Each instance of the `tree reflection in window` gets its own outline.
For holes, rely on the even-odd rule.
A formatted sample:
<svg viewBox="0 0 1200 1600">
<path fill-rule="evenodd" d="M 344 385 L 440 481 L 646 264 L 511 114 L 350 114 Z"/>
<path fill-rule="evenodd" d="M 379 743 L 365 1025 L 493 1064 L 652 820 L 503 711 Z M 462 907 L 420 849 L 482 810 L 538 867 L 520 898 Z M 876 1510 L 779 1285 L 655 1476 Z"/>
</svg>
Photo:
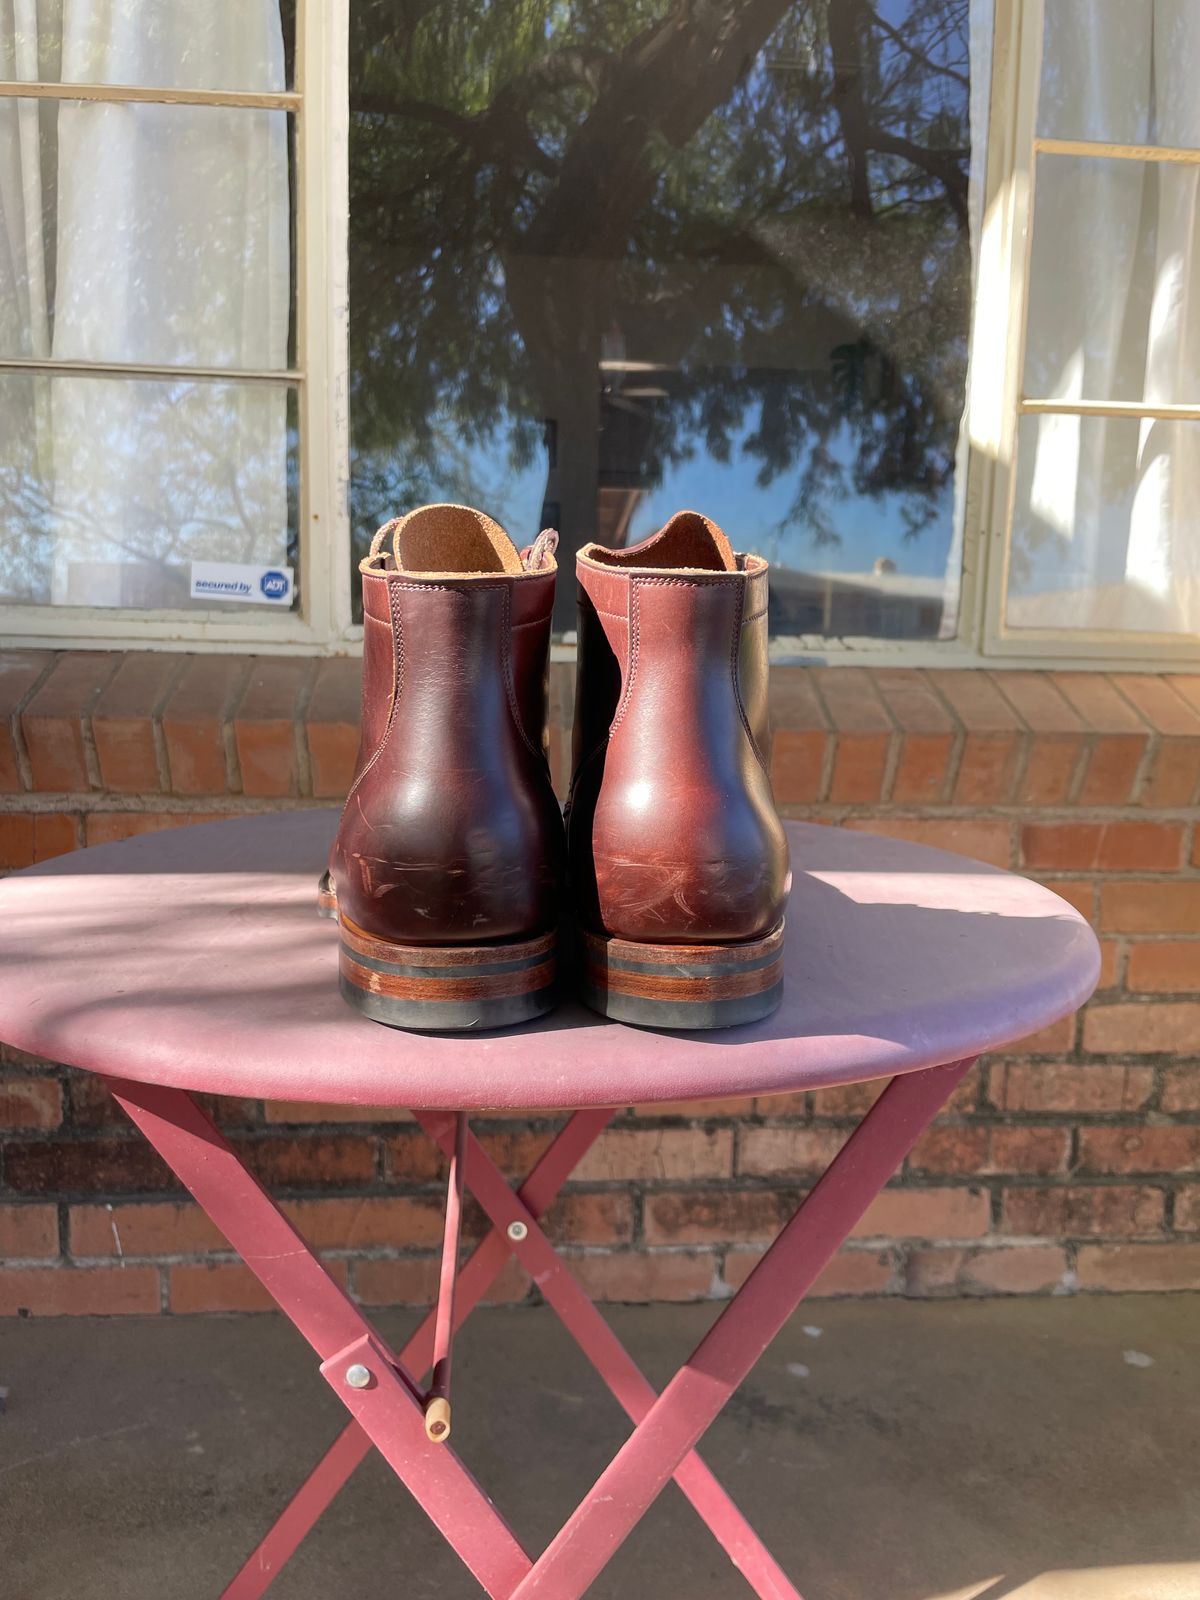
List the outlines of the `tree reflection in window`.
<svg viewBox="0 0 1200 1600">
<path fill-rule="evenodd" d="M 964 394 L 969 286 L 968 0 L 511 0 L 356 0 L 351 19 L 351 332 L 352 512 L 357 556 L 378 521 L 423 498 L 444 497 L 488 503 L 524 541 L 543 523 L 559 527 L 567 551 L 594 537 L 618 544 L 643 535 L 666 510 L 698 498 L 719 519 L 728 501 L 733 541 L 774 559 L 773 622 L 779 631 L 937 634 L 953 512 L 953 473 Z M 564 583 L 558 626 L 573 627 L 573 584 Z"/>
</svg>

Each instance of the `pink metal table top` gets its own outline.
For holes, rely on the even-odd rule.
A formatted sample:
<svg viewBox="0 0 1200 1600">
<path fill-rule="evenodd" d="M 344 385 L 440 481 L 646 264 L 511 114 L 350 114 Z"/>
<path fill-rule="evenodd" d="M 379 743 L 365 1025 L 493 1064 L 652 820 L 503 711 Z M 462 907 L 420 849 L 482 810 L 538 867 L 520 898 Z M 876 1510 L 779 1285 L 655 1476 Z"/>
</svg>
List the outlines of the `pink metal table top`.
<svg viewBox="0 0 1200 1600">
<path fill-rule="evenodd" d="M 0 882 L 0 1038 L 29 1052 L 124 1079 L 231 1095 L 432 1109 L 571 1108 L 782 1092 L 897 1074 L 969 1058 L 1034 1032 L 1082 1004 L 1097 980 L 1099 959 L 1094 934 L 1073 908 L 1039 885 L 962 857 L 872 835 L 789 822 L 795 880 L 788 915 L 783 1005 L 762 1023 L 714 1034 L 652 1033 L 605 1021 L 570 1000 L 538 1024 L 484 1035 L 413 1035 L 384 1027 L 352 1012 L 338 993 L 336 928 L 315 915 L 315 887 L 337 820 L 332 809 L 262 816 L 166 831 L 56 859 Z"/>
</svg>

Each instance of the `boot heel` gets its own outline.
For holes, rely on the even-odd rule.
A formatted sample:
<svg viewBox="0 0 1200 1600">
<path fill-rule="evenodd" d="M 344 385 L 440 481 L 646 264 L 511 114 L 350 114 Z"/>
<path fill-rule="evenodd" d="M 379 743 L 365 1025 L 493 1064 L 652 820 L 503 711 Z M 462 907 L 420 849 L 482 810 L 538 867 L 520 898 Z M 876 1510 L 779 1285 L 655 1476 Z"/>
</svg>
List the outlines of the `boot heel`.
<svg viewBox="0 0 1200 1600">
<path fill-rule="evenodd" d="M 784 928 L 782 920 L 770 934 L 749 943 L 717 945 L 668 945 L 643 943 L 580 932 L 583 998 L 590 1008 L 614 1020 L 661 1029 L 716 1029 L 757 1021 L 774 1011 L 782 1000 Z"/>
<path fill-rule="evenodd" d="M 436 1032 L 475 1031 L 525 1023 L 552 1010 L 556 1004 L 557 938 L 553 932 L 526 941 L 480 946 L 408 946 L 372 936 L 339 913 L 339 956 L 341 993 L 348 1003 L 376 1021 L 410 1030 Z"/>
</svg>

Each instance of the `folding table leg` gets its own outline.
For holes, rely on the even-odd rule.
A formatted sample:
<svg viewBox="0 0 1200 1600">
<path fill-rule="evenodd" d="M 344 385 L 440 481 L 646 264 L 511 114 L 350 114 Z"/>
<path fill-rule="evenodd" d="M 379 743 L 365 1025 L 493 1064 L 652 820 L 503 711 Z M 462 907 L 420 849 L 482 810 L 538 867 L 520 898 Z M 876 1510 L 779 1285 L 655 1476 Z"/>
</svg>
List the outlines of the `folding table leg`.
<svg viewBox="0 0 1200 1600">
<path fill-rule="evenodd" d="M 221 1600 L 258 1600 L 369 1452 L 373 1442 L 353 1419 L 322 1457 L 222 1595 Z M 609 1108 L 575 1112 L 540 1157 L 517 1193 L 531 1218 L 539 1217 L 550 1205 L 564 1182 L 616 1113 Z M 459 1276 L 455 1300 L 455 1328 L 461 1326 L 505 1266 L 512 1248 L 500 1226 L 491 1229 L 471 1254 Z M 425 1374 L 432 1361 L 434 1314 L 432 1309 L 401 1351 L 400 1360 L 415 1375 Z"/>
<path fill-rule="evenodd" d="M 514 1221 L 522 1228 L 511 1247 L 535 1281 L 539 1289 L 634 1424 L 640 1422 L 657 1398 L 657 1394 L 526 1207 L 475 1138 L 467 1136 L 466 1185 L 497 1228 L 507 1230 Z M 674 1473 L 678 1486 L 761 1600 L 802 1600 L 797 1591 L 701 1458 L 691 1453 L 680 1462 Z M 458 1137 L 454 1118 L 446 1113 L 416 1113 L 417 1120 L 447 1153 Z"/>
<path fill-rule="evenodd" d="M 185 1091 L 122 1081 L 110 1084 L 115 1097 L 321 1358 L 322 1371 L 419 1504 L 493 1599 L 504 1600 L 531 1564 L 503 1518 L 450 1447 L 426 1440 L 423 1408 L 415 1381 L 396 1361 L 356 1306 L 332 1279 L 262 1187 L 241 1164 L 233 1148 Z M 346 1352 L 368 1347 L 372 1353 L 364 1360 L 351 1359 Z M 367 1383 L 359 1385 L 351 1368 L 367 1370 Z"/>
<path fill-rule="evenodd" d="M 745 1283 L 685 1364 L 670 1382 L 566 1524 L 509 1598 L 514 1600 L 579 1600 L 719 1413 L 958 1082 L 973 1063 L 968 1061 L 896 1077 L 844 1146 Z"/>
</svg>

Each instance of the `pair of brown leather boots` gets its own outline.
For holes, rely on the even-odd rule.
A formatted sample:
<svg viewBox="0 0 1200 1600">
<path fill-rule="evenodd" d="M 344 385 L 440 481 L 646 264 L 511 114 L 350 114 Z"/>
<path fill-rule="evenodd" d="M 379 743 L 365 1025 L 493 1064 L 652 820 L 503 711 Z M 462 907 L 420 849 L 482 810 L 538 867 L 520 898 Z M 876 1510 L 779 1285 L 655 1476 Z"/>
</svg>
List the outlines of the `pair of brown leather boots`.
<svg viewBox="0 0 1200 1600">
<path fill-rule="evenodd" d="M 547 764 L 547 683 L 557 535 L 545 533 L 520 553 L 496 521 L 467 507 L 433 504 L 383 527 L 361 565 L 364 619 L 362 731 L 356 772 L 321 889 L 323 909 L 339 921 L 341 990 L 349 1003 L 380 1022 L 423 1031 L 477 1030 L 522 1023 L 554 1008 L 569 959 L 559 929 L 571 927 L 580 994 L 593 1010 L 626 1022 L 662 1028 L 716 1028 L 757 1020 L 778 1006 L 782 985 L 783 911 L 790 885 L 786 840 L 772 800 L 764 753 L 767 718 L 767 565 L 759 556 L 736 554 L 718 526 L 695 512 L 680 512 L 654 536 L 627 550 L 588 544 L 578 553 L 579 637 L 572 782 L 564 825 Z"/>
</svg>

